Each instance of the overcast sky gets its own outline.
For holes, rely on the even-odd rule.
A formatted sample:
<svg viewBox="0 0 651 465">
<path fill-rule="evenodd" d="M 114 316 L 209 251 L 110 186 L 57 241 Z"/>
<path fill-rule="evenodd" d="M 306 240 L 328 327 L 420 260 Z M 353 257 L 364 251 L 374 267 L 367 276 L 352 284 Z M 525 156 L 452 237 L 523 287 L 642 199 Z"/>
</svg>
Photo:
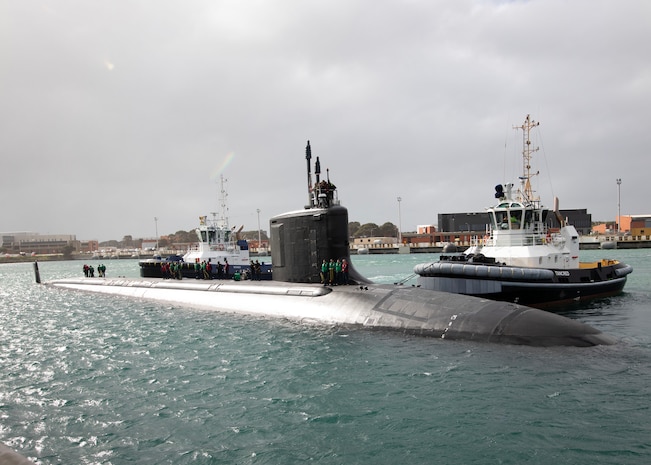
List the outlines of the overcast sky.
<svg viewBox="0 0 651 465">
<path fill-rule="evenodd" d="M 443 1 L 427 0 L 200 0 L 176 1 L 0 0 L 0 115 L 1 185 L 0 231 L 30 231 L 45 234 L 75 234 L 78 239 L 120 239 L 125 235 L 152 237 L 160 235 L 195 228 L 199 216 L 217 212 L 220 174 L 227 178 L 230 223 L 253 231 L 260 226 L 267 231 L 271 216 L 302 208 L 307 200 L 305 149 L 307 139 L 335 185 L 352 221 L 401 224 L 404 231 L 414 231 L 417 225 L 437 223 L 437 214 L 481 210 L 492 204 L 495 184 L 516 181 L 521 171 L 522 135 L 512 128 L 522 124 L 527 114 L 541 123 L 533 143 L 539 147 L 532 164 L 540 173 L 533 185 L 548 207 L 558 195 L 561 208 L 587 208 L 594 220 L 614 220 L 618 209 L 617 178 L 621 178 L 621 214 L 651 214 L 649 179 L 651 172 L 651 2 L 622 0 Z"/>
</svg>

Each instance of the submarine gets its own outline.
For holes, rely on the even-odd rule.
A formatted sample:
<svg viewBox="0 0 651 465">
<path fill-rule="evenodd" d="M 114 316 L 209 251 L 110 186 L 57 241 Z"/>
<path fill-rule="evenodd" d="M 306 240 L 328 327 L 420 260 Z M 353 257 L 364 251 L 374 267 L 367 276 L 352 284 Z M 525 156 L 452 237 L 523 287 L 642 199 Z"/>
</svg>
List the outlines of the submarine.
<svg viewBox="0 0 651 465">
<path fill-rule="evenodd" d="M 158 278 L 76 278 L 50 280 L 43 284 L 51 287 L 136 298 L 222 312 L 279 318 L 308 325 L 335 326 L 391 331 L 443 339 L 537 346 L 570 346 L 583 347 L 614 344 L 615 340 L 592 326 L 555 314 L 513 303 L 424 289 L 416 286 L 375 284 L 356 271 L 349 257 L 348 210 L 339 201 L 336 188 L 329 178 L 322 180 L 319 156 L 315 161 L 314 180 L 311 171 L 311 148 L 309 140 L 306 147 L 308 203 L 302 208 L 272 217 L 269 224 L 272 265 L 272 279 L 268 281 L 165 280 Z M 346 259 L 349 264 L 348 284 L 332 285 L 322 283 L 320 263 L 332 259 Z M 38 266 L 35 262 L 36 281 L 40 282 Z"/>
</svg>

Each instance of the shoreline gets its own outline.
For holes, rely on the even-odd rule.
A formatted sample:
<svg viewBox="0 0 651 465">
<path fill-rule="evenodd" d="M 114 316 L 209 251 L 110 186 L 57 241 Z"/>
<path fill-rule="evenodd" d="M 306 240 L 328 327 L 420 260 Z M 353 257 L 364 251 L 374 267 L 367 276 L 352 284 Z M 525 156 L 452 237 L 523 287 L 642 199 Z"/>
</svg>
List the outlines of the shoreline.
<svg viewBox="0 0 651 465">
<path fill-rule="evenodd" d="M 135 257 L 130 255 L 107 257 L 92 257 L 76 254 L 71 256 L 65 257 L 61 254 L 25 255 L 4 254 L 0 256 L 0 264 L 7 263 L 25 263 L 74 260 L 81 261 L 104 261 L 108 262 L 116 260 L 135 259 L 144 259 L 153 258 L 153 254 L 145 254 Z M 409 247 L 407 252 L 402 251 L 397 247 L 388 247 L 371 247 L 367 248 L 365 254 L 416 254 L 439 253 L 443 253 L 443 246 L 423 247 Z M 651 240 L 624 240 L 622 241 L 617 241 L 615 246 L 608 250 L 641 249 L 651 248 Z M 599 242 L 585 242 L 580 244 L 580 250 L 599 250 L 601 247 Z M 351 255 L 360 255 L 357 249 L 351 247 L 350 251 Z M 252 253 L 251 257 L 270 257 L 270 255 L 257 255 Z M 459 246 L 459 252 L 465 250 L 466 246 Z"/>
</svg>

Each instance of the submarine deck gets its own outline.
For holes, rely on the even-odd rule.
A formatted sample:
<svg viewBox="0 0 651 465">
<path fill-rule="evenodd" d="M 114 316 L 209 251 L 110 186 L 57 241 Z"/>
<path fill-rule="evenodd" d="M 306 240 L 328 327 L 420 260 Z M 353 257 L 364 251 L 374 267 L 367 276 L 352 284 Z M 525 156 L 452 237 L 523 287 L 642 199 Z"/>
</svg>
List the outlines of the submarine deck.
<svg viewBox="0 0 651 465">
<path fill-rule="evenodd" d="M 165 302 L 222 312 L 277 317 L 305 324 L 330 325 L 353 325 L 368 328 L 397 330 L 405 333 L 442 338 L 543 346 L 571 345 L 575 346 L 610 345 L 616 341 L 594 328 L 574 320 L 540 310 L 515 304 L 408 286 L 380 284 L 346 285 L 326 287 L 321 284 L 279 282 L 275 281 L 238 281 L 165 280 L 160 278 L 69 278 L 45 282 L 53 287 Z"/>
</svg>

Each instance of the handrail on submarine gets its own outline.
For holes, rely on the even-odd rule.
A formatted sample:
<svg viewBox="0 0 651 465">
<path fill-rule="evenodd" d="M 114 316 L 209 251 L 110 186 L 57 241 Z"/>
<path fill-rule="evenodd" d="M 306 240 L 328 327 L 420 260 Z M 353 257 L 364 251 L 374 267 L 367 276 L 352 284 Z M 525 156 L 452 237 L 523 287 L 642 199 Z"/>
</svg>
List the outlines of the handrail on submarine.
<svg viewBox="0 0 651 465">
<path fill-rule="evenodd" d="M 417 274 L 415 273 L 413 273 L 399 281 L 395 282 L 394 281 L 394 285 L 403 285 L 403 284 L 417 276 Z"/>
</svg>

